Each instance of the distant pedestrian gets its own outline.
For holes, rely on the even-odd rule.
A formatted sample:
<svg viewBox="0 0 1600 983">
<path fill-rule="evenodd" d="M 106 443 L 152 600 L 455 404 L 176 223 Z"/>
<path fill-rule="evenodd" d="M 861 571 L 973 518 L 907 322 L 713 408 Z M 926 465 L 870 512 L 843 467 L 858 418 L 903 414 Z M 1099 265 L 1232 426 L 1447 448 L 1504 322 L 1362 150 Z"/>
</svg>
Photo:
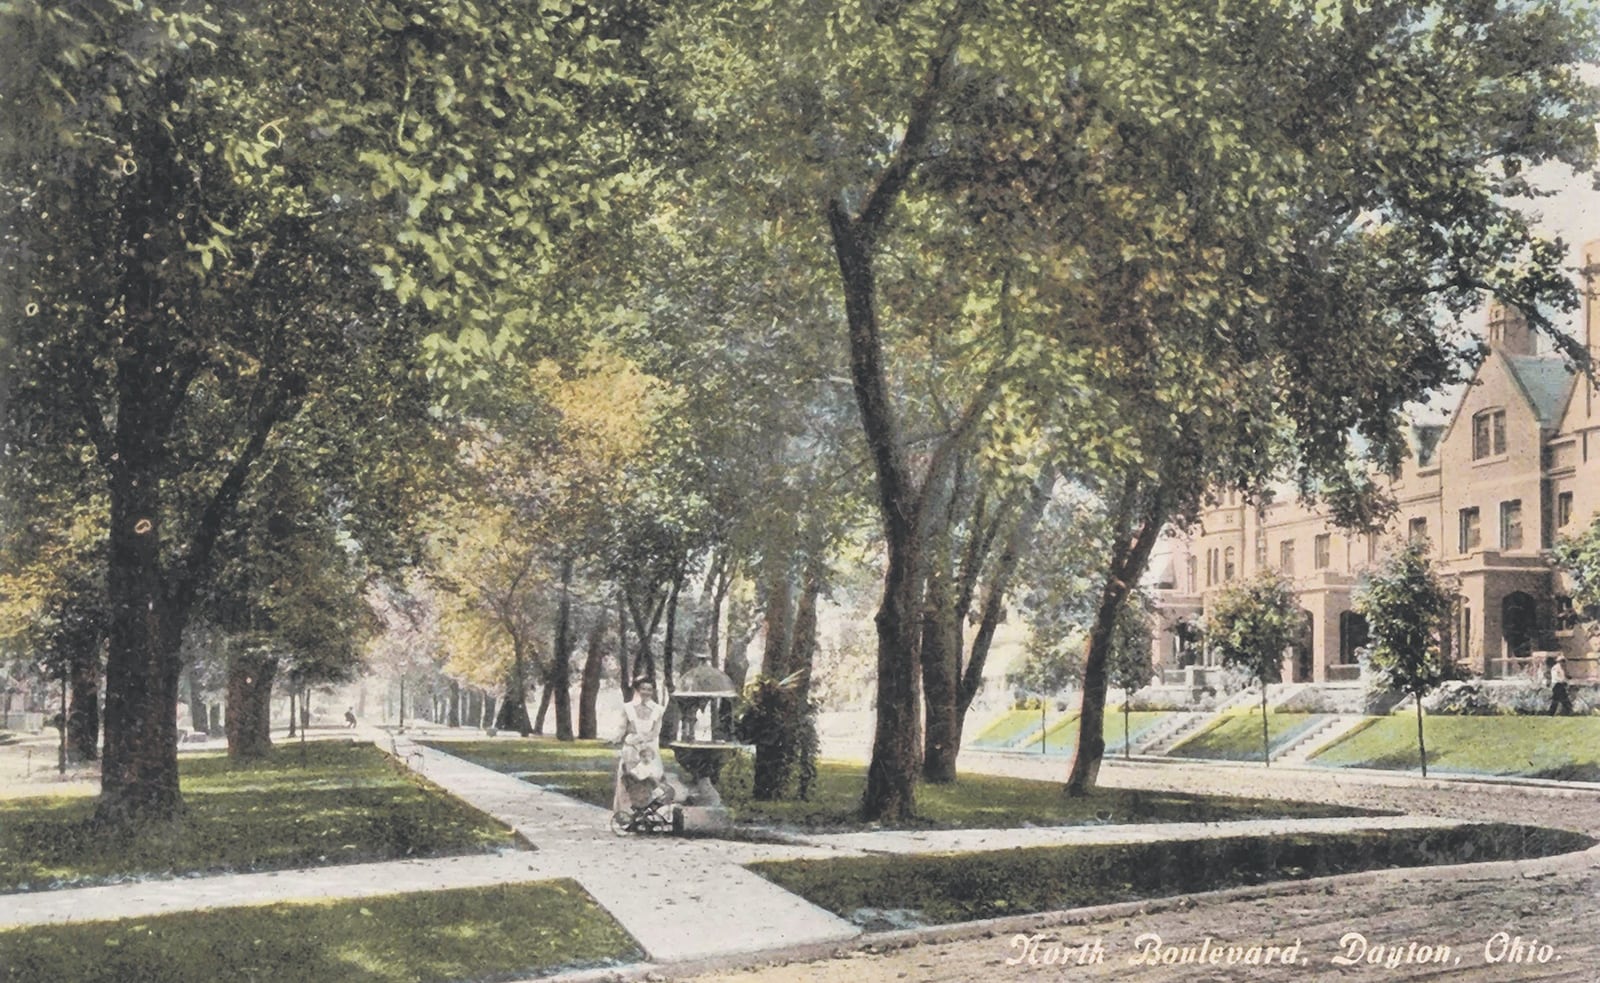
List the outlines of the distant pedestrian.
<svg viewBox="0 0 1600 983">
<path fill-rule="evenodd" d="M 354 728 L 357 724 L 357 719 L 353 712 L 353 708 L 348 708 L 343 718 L 345 719 L 347 728 Z"/>
<path fill-rule="evenodd" d="M 1568 687 L 1564 656 L 1559 656 L 1553 659 L 1547 659 L 1547 663 L 1551 685 L 1551 699 L 1549 715 L 1557 715 L 1559 709 L 1560 715 L 1572 715 L 1572 707 Z"/>
</svg>

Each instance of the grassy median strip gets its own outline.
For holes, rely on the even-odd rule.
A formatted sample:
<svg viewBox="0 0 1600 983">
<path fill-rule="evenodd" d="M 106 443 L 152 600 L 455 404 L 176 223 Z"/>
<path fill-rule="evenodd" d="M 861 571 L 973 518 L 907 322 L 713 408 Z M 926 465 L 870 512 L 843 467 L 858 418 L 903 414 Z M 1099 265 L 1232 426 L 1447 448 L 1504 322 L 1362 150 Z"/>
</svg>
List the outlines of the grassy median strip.
<svg viewBox="0 0 1600 983">
<path fill-rule="evenodd" d="M 625 931 L 574 882 L 563 880 L 378 897 L 328 903 L 303 903 L 219 909 L 126 920 L 0 930 L 0 981 L 70 980 L 76 983 L 215 983 L 220 980 L 261 980 L 276 983 L 363 983 L 501 979 L 534 976 L 560 969 L 638 961 L 643 955 Z"/>
<path fill-rule="evenodd" d="M 1488 824 L 1438 829 L 1406 829 L 1281 836 L 1240 836 L 1141 844 L 1044 847 L 975 853 L 848 858 L 755 863 L 750 867 L 777 884 L 832 912 L 872 927 L 886 913 L 894 913 L 900 923 L 936 924 L 1080 907 L 1365 870 L 1542 856 L 1588 848 L 1594 841 L 1577 833 L 1520 826 Z"/>
<path fill-rule="evenodd" d="M 1600 781 L 1600 716 L 1566 717 L 1514 716 L 1427 716 L 1424 724 L 1430 771 L 1531 777 L 1577 781 Z M 1312 764 L 1402 770 L 1418 769 L 1416 717 L 1410 712 L 1378 718 L 1312 758 Z"/>
<path fill-rule="evenodd" d="M 1068 798 L 1061 783 L 968 774 L 949 784 L 922 783 L 917 790 L 918 819 L 892 826 L 917 828 L 999 828 L 1035 825 L 1141 822 L 1206 822 L 1253 818 L 1290 818 L 1362 815 L 1362 811 L 1342 807 L 1282 801 L 1101 788 L 1084 797 Z M 599 742 L 563 744 L 547 739 L 511 739 L 475 742 L 438 742 L 431 746 L 505 772 L 530 774 L 527 780 L 606 808 L 611 802 L 615 749 Z M 749 798 L 749 761 L 730 763 L 723 773 L 722 794 L 736 821 L 830 831 L 863 828 L 857 815 L 865 784 L 864 765 L 823 760 L 809 800 L 762 802 Z M 665 760 L 672 765 L 671 751 L 665 751 Z"/>
<path fill-rule="evenodd" d="M 262 761 L 235 764 L 222 754 L 180 758 L 180 785 L 186 810 L 178 822 L 116 837 L 92 824 L 93 797 L 65 796 L 0 800 L 0 891 L 35 890 L 134 877 L 206 872 L 264 870 L 485 851 L 513 846 L 509 829 L 410 774 L 373 746 L 324 741 L 300 747 L 278 748 Z"/>
</svg>

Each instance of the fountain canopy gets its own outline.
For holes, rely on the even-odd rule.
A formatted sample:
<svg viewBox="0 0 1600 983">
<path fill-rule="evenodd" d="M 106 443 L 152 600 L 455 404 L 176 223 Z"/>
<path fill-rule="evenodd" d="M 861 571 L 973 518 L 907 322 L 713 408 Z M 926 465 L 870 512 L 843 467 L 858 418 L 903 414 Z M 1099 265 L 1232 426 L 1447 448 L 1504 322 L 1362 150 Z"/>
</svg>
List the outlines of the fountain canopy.
<svg viewBox="0 0 1600 983">
<path fill-rule="evenodd" d="M 733 734 L 733 702 L 738 696 L 738 690 L 732 680 L 702 657 L 680 675 L 678 685 L 670 697 L 678 709 L 678 728 L 674 745 L 703 746 L 738 746 Z"/>
</svg>

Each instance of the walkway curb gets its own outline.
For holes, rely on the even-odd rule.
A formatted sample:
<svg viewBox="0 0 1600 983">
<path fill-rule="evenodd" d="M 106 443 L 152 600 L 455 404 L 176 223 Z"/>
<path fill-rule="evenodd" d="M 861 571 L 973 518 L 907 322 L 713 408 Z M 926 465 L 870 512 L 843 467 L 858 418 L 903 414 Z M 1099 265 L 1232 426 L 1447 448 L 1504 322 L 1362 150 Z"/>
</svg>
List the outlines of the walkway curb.
<svg viewBox="0 0 1600 983">
<path fill-rule="evenodd" d="M 1444 881 L 1466 876 L 1482 878 L 1547 876 L 1562 868 L 1600 865 L 1600 844 L 1587 850 L 1528 860 L 1495 861 L 1439 866 L 1372 870 L 1293 881 L 1281 881 L 1202 892 L 886 932 L 867 933 L 848 943 L 803 945 L 753 954 L 663 964 L 649 963 L 575 971 L 515 983 L 607 983 L 628 981 L 685 979 L 712 973 L 726 973 L 886 952 L 915 946 L 994 938 L 1041 934 L 1058 929 L 1223 903 L 1299 896 L 1388 881 Z"/>
</svg>

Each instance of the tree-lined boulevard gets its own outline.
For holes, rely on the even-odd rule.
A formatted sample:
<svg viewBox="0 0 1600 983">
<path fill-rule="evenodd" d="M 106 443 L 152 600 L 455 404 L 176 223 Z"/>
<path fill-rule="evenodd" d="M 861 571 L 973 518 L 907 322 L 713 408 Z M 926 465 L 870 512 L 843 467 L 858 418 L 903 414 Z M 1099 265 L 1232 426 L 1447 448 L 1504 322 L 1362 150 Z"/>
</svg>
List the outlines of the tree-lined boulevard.
<svg viewBox="0 0 1600 983">
<path fill-rule="evenodd" d="M 203 828 L 180 777 L 180 737 L 226 739 L 227 769 L 281 768 L 275 726 L 304 741 L 331 695 L 373 679 L 399 688 L 391 757 L 409 724 L 583 745 L 646 678 L 665 704 L 667 738 L 700 707 L 670 699 L 685 672 L 703 661 L 740 699 L 716 730 L 755 752 L 733 769 L 755 802 L 805 802 L 819 785 L 818 704 L 870 706 L 872 735 L 849 822 L 898 826 L 945 821 L 995 654 L 1020 636 L 1026 657 L 1010 681 L 1040 711 L 1073 690 L 1073 758 L 1048 777 L 1093 814 L 1107 751 L 1108 693 L 1128 694 L 1149 679 L 1151 555 L 1220 500 L 1315 502 L 1351 534 L 1386 531 L 1398 507 L 1385 482 L 1410 452 L 1410 409 L 1471 376 L 1487 355 L 1473 330 L 1488 303 L 1512 309 L 1579 370 L 1593 354 L 1567 332 L 1584 276 L 1538 214 L 1551 189 L 1595 179 L 1600 92 L 1592 83 L 1600 14 L 1580 2 L 1377 0 L 1115 0 L 1030 5 L 980 0 L 684 0 L 267 0 L 0 0 L 0 671 L 5 731 L 59 725 L 61 763 L 98 774 L 93 814 L 57 802 L 67 839 L 142 845 L 181 840 Z M 1398 549 L 1363 587 L 1375 679 L 1415 700 L 1418 763 L 1428 765 L 1422 701 L 1457 673 L 1444 585 L 1419 550 Z M 1261 688 L 1263 760 L 1271 760 L 1267 697 L 1296 626 L 1285 583 L 1261 581 L 1186 630 Z M 1552 548 L 1575 586 L 1573 619 L 1594 618 L 1600 522 Z"/>
</svg>

